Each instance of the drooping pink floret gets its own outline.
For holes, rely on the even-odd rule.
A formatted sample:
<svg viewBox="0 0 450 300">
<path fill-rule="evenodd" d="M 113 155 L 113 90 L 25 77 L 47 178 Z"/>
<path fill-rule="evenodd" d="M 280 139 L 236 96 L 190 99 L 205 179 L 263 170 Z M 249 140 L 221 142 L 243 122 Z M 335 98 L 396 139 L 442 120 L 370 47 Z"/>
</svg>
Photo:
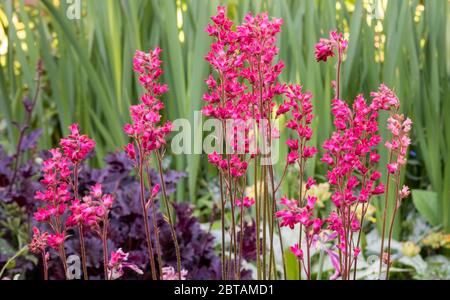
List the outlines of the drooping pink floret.
<svg viewBox="0 0 450 300">
<path fill-rule="evenodd" d="M 329 57 L 334 57 L 336 49 L 341 55 L 346 49 L 348 45 L 348 41 L 343 38 L 342 34 L 341 34 L 335 31 L 330 32 L 329 39 L 323 38 L 322 37 L 315 47 L 315 56 L 317 61 L 322 61 L 326 62 Z"/>
<path fill-rule="evenodd" d="M 296 259 L 303 260 L 303 253 L 302 249 L 300 249 L 299 245 L 297 244 L 299 243 L 295 244 L 295 245 L 290 247 L 290 251 L 298 258 Z"/>
<path fill-rule="evenodd" d="M 169 266 L 170 267 L 163 267 L 162 270 L 162 280 L 179 280 L 180 278 L 179 274 L 177 273 L 173 267 Z M 181 277 L 181 280 L 186 280 L 188 273 L 185 269 L 182 269 L 180 273 Z"/>
<path fill-rule="evenodd" d="M 124 272 L 124 268 L 126 268 L 130 269 L 138 274 L 143 275 L 143 271 L 136 265 L 131 263 L 127 263 L 129 254 L 124 252 L 123 252 L 121 248 L 120 248 L 116 251 L 111 253 L 111 257 L 109 262 L 108 265 L 108 277 L 110 280 L 114 280 L 119 278 L 123 276 Z"/>
<path fill-rule="evenodd" d="M 410 191 L 408 186 L 404 185 L 403 186 L 399 193 L 400 194 L 400 198 L 403 199 L 407 198 L 410 194 Z"/>
</svg>

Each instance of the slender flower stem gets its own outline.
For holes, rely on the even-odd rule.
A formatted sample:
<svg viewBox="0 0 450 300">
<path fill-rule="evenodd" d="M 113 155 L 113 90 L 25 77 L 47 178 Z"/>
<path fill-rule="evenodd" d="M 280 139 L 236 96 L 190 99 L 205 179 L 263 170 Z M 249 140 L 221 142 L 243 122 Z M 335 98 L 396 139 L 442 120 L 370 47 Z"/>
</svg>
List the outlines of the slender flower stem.
<svg viewBox="0 0 450 300">
<path fill-rule="evenodd" d="M 386 181 L 386 189 L 384 206 L 383 217 L 382 229 L 381 236 L 380 260 L 379 267 L 379 279 L 381 279 L 382 268 L 383 262 L 384 246 L 384 242 L 386 227 L 387 212 L 389 203 L 388 204 L 389 197 L 390 177 L 390 173 L 388 173 Z M 392 162 L 393 155 L 392 151 L 391 151 L 389 159 L 389 164 L 393 163 Z"/>
<path fill-rule="evenodd" d="M 243 199 L 240 208 L 240 233 L 239 250 L 239 254 L 238 265 L 240 268 L 242 258 L 244 234 L 244 210 Z M 240 279 L 241 275 L 239 271 L 237 275 L 238 276 L 237 279 Z"/>
<path fill-rule="evenodd" d="M 222 245 L 221 249 L 222 253 L 222 279 L 225 280 L 227 279 L 226 265 L 225 248 L 225 202 L 223 190 L 223 179 L 222 174 L 220 171 L 219 173 L 220 190 L 221 202 L 221 226 L 222 236 L 221 234 L 222 240 Z"/>
<path fill-rule="evenodd" d="M 58 251 L 60 258 L 62 262 L 65 276 L 66 280 L 68 276 L 67 275 L 68 265 L 67 267 L 66 255 L 64 247 L 64 243 L 63 245 L 61 245 Z"/>
<path fill-rule="evenodd" d="M 342 56 L 342 51 L 340 48 L 338 51 L 338 61 L 336 78 L 336 99 L 340 99 L 340 90 L 341 74 Z"/>
<path fill-rule="evenodd" d="M 48 265 L 46 257 L 45 251 L 42 251 L 41 255 L 42 255 L 43 264 L 43 268 L 44 280 L 48 280 Z"/>
<path fill-rule="evenodd" d="M 83 230 L 83 226 L 80 222 L 80 224 L 78 224 L 79 237 L 80 243 L 81 259 L 83 272 L 83 276 L 84 280 L 88 280 L 87 266 L 86 263 L 86 250 L 84 236 Z"/>
<path fill-rule="evenodd" d="M 399 201 L 399 192 L 400 186 L 399 188 L 400 182 L 400 171 L 398 171 L 396 175 L 395 181 L 396 185 L 396 194 L 394 211 L 393 212 L 390 223 L 388 239 L 387 256 L 387 261 L 386 280 L 390 279 L 389 278 L 389 273 L 391 261 L 391 257 L 390 253 L 391 249 L 391 243 L 394 225 L 396 215 L 400 204 Z"/>
<path fill-rule="evenodd" d="M 108 280 L 108 256 L 107 237 L 107 227 L 108 225 L 107 216 L 106 216 L 103 221 L 102 236 L 101 235 L 102 241 L 103 255 L 103 259 L 104 265 L 103 263 L 104 269 L 104 274 L 105 280 Z"/>
<path fill-rule="evenodd" d="M 257 276 L 258 280 L 261 280 L 261 257 L 260 224 L 260 202 L 258 196 L 258 172 L 257 157 L 255 157 L 254 162 L 254 176 L 255 198 L 255 210 L 256 216 L 255 220 L 256 224 L 256 252 L 257 258 L 256 256 L 257 266 Z"/>
<path fill-rule="evenodd" d="M 152 195 L 150 199 L 150 207 L 152 211 L 152 218 L 153 228 L 155 236 L 156 249 L 158 261 L 158 268 L 160 276 L 161 276 L 162 272 L 162 258 L 160 240 L 159 233 L 159 229 L 157 225 L 157 217 L 155 205 L 153 195 Z M 151 189 L 151 181 L 149 169 L 147 164 L 147 166 L 146 171 L 149 188 Z"/>
<path fill-rule="evenodd" d="M 151 275 L 153 280 L 157 280 L 157 277 L 155 265 L 154 255 L 149 228 L 148 219 L 148 213 L 146 208 L 145 199 L 145 187 L 143 169 L 144 162 L 143 155 L 143 151 L 138 143 L 139 157 L 139 163 L 138 168 L 140 187 L 140 195 L 141 205 L 143 213 L 144 222 L 148 253 L 149 257 L 151 271 Z"/>
<path fill-rule="evenodd" d="M 78 226 L 80 245 L 81 259 L 83 272 L 83 276 L 84 280 L 88 280 L 88 276 L 86 258 L 86 250 L 84 236 L 83 225 L 79 222 Z M 73 185 L 74 195 L 75 199 L 78 199 L 79 195 L 78 190 L 78 177 L 79 165 L 76 163 L 74 166 L 74 178 Z"/>
<path fill-rule="evenodd" d="M 162 159 L 161 155 L 159 151 L 155 151 L 157 159 L 158 166 L 161 184 L 163 192 L 163 197 L 165 204 L 167 217 L 173 240 L 177 259 L 177 263 L 178 279 L 181 280 L 181 257 L 180 252 L 179 245 L 173 222 L 170 210 L 170 205 L 169 201 L 167 197 L 166 187 L 164 179 L 162 164 Z"/>
<path fill-rule="evenodd" d="M 271 182 L 272 192 L 272 196 L 273 200 L 272 205 L 272 212 L 273 220 L 271 229 L 272 231 L 271 244 L 271 248 L 273 248 L 273 232 L 275 224 L 277 225 L 279 236 L 282 260 L 284 278 L 286 279 L 287 277 L 287 272 L 285 260 L 284 255 L 283 243 L 282 241 L 281 230 L 276 217 L 275 219 L 276 207 L 276 190 L 274 180 L 274 174 L 273 167 L 271 164 L 269 167 L 269 173 Z M 280 183 L 281 185 L 281 180 Z M 275 271 L 276 273 L 276 268 Z"/>
</svg>

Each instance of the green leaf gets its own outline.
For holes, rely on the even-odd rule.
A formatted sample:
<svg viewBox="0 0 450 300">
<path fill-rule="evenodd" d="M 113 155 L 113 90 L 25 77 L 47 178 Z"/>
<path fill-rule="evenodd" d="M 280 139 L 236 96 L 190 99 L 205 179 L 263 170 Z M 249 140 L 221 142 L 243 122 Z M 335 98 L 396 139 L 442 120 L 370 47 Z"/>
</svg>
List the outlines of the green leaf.
<svg viewBox="0 0 450 300">
<path fill-rule="evenodd" d="M 412 190 L 412 196 L 413 202 L 415 206 L 419 212 L 432 226 L 436 226 L 440 224 L 440 220 L 438 212 L 438 201 L 436 192 L 421 190 Z"/>
</svg>

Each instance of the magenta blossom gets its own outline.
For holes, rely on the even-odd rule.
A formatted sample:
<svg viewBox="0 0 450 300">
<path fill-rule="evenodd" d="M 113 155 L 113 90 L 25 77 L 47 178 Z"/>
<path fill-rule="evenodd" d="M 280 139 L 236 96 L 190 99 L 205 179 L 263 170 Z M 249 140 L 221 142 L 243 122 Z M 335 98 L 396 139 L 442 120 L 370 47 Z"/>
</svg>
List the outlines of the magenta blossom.
<svg viewBox="0 0 450 300">
<path fill-rule="evenodd" d="M 123 276 L 124 272 L 124 268 L 126 268 L 130 269 L 138 274 L 142 275 L 143 271 L 140 269 L 134 264 L 128 263 L 128 258 L 129 254 L 124 252 L 123 252 L 121 248 L 120 248 L 116 251 L 111 253 L 111 258 L 108 265 L 108 277 L 110 280 L 114 280 L 119 278 Z"/>
<path fill-rule="evenodd" d="M 340 34 L 335 31 L 330 32 L 329 39 L 322 38 L 315 46 L 316 51 L 315 52 L 315 56 L 317 61 L 322 61 L 326 62 L 329 57 L 335 57 L 335 50 L 338 50 L 341 55 L 346 49 L 348 45 L 348 41 L 343 38 L 342 34 Z"/>
<path fill-rule="evenodd" d="M 95 146 L 95 142 L 86 135 L 80 135 L 79 130 L 78 124 L 75 123 L 68 127 L 71 133 L 68 137 L 61 139 L 60 144 L 65 156 L 70 159 L 73 164 L 77 164 L 81 162 L 86 159 L 87 155 L 93 150 Z"/>
</svg>

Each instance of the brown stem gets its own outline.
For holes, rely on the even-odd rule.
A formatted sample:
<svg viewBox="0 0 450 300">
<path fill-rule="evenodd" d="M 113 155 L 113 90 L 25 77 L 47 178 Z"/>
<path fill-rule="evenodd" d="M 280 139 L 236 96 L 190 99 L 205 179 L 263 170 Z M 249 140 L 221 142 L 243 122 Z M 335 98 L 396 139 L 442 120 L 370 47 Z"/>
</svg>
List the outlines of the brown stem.
<svg viewBox="0 0 450 300">
<path fill-rule="evenodd" d="M 393 212 L 390 223 L 388 239 L 387 256 L 387 261 L 386 280 L 390 279 L 389 278 L 389 273 L 391 261 L 390 259 L 391 257 L 390 253 L 391 249 L 391 243 L 394 225 L 396 215 L 400 204 L 399 201 L 399 192 L 400 186 L 399 188 L 400 180 L 400 171 L 398 171 L 396 175 L 396 194 L 394 211 Z"/>
<path fill-rule="evenodd" d="M 46 259 L 46 255 L 45 251 L 43 251 L 41 252 L 43 263 L 43 268 L 44 280 L 48 280 L 48 264 Z"/>
<path fill-rule="evenodd" d="M 148 218 L 148 213 L 146 208 L 145 197 L 145 187 L 143 171 L 144 160 L 143 157 L 144 153 L 139 144 L 138 143 L 139 153 L 139 164 L 138 169 L 140 185 L 140 198 L 144 221 L 145 231 L 146 236 L 147 246 L 151 270 L 151 275 L 153 280 L 157 280 L 157 277 L 155 265 L 153 248 L 151 240 L 151 237 L 149 229 Z"/>
<path fill-rule="evenodd" d="M 103 256 L 104 268 L 104 272 L 105 280 L 108 280 L 108 256 L 107 237 L 107 231 L 108 221 L 106 220 L 107 216 L 103 221 L 102 236 L 102 240 Z"/>
<path fill-rule="evenodd" d="M 220 193 L 221 199 L 221 221 L 222 241 L 222 250 L 221 248 L 222 254 L 222 280 L 226 280 L 227 278 L 226 266 L 225 247 L 225 202 L 223 190 L 223 179 L 222 174 L 219 170 Z"/>
<path fill-rule="evenodd" d="M 160 240 L 159 233 L 159 229 L 157 225 L 157 217 L 155 205 L 153 196 L 151 196 L 150 201 L 150 205 L 152 212 L 152 218 L 153 228 L 155 236 L 156 249 L 158 262 L 158 268 L 160 276 L 162 275 L 162 258 Z M 146 170 L 149 188 L 151 189 L 151 182 L 150 173 L 147 165 L 147 170 Z"/>
<path fill-rule="evenodd" d="M 383 262 L 384 246 L 384 242 L 386 226 L 386 222 L 389 198 L 390 175 L 390 173 L 388 173 L 386 181 L 386 188 L 385 199 L 383 215 L 382 231 L 381 236 L 380 260 L 379 269 L 379 279 L 381 279 L 382 268 Z M 389 164 L 393 163 L 392 162 L 393 152 L 391 151 L 389 160 Z"/>
<path fill-rule="evenodd" d="M 170 204 L 167 195 L 162 166 L 162 159 L 161 155 L 158 150 L 157 152 L 156 150 L 156 154 L 159 172 L 162 189 L 163 193 L 163 197 L 165 204 L 167 217 L 173 240 L 174 243 L 177 260 L 178 279 L 181 280 L 181 258 L 179 246 L 175 230 L 173 223 L 172 216 L 170 210 Z"/>
<path fill-rule="evenodd" d="M 80 224 L 78 224 L 79 235 L 81 255 L 82 256 L 81 259 L 82 263 L 83 275 L 84 280 L 88 280 L 87 266 L 86 263 L 86 250 L 84 236 L 83 230 L 83 226 L 80 222 Z"/>
</svg>

